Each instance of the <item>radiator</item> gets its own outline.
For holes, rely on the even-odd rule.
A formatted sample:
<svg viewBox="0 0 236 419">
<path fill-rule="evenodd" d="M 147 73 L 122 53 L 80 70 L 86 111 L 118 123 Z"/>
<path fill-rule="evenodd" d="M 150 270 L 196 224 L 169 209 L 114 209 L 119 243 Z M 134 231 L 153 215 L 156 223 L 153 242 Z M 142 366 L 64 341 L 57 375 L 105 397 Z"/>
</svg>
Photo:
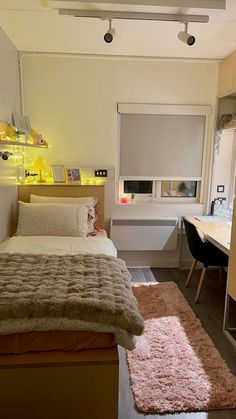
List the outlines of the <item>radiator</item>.
<svg viewBox="0 0 236 419">
<path fill-rule="evenodd" d="M 166 218 L 144 219 L 111 219 L 111 226 L 110 231 L 111 239 L 118 250 L 127 251 L 135 250 L 139 251 L 148 250 L 146 251 L 157 250 L 174 250 L 177 246 L 177 240 L 178 218 L 174 217 L 170 217 Z"/>
</svg>

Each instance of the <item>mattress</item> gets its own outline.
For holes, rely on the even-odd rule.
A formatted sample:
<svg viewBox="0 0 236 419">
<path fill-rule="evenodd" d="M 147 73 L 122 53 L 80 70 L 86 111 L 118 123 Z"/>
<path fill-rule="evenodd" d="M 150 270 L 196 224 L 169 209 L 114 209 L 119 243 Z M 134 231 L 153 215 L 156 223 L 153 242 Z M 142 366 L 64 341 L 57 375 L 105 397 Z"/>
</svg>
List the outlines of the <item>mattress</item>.
<svg viewBox="0 0 236 419">
<path fill-rule="evenodd" d="M 14 236 L 7 239 L 0 244 L 0 253 L 15 253 L 48 254 L 55 254 L 59 255 L 88 253 L 97 254 L 103 254 L 107 256 L 117 256 L 117 251 L 113 243 L 109 238 L 100 236 L 90 237 L 73 237 L 51 236 Z"/>
<path fill-rule="evenodd" d="M 63 331 L 58 331 L 39 332 L 15 333 L 0 336 L 0 353 L 11 353 L 18 354 L 30 352 L 47 351 L 77 351 L 82 349 L 109 348 L 114 346 L 115 342 L 113 334 L 109 333 L 99 333 L 88 331 L 79 332 Z M 77 237 L 45 236 L 14 236 L 6 240 L 0 244 L 0 253 L 57 254 L 57 255 L 86 253 L 101 254 L 109 256 L 117 256 L 117 251 L 112 241 L 106 237 L 97 236 L 93 237 Z"/>
</svg>

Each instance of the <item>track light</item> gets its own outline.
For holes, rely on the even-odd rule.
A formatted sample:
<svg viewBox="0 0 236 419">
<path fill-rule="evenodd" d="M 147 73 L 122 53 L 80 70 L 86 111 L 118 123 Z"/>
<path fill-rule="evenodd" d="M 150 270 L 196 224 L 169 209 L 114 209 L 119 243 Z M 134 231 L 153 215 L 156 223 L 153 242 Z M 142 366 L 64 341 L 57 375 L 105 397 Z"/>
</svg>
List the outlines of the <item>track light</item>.
<svg viewBox="0 0 236 419">
<path fill-rule="evenodd" d="M 178 33 L 178 38 L 185 43 L 190 46 L 194 45 L 195 41 L 195 37 L 187 32 L 188 28 L 188 22 L 183 22 L 185 26 L 185 30 Z"/>
<path fill-rule="evenodd" d="M 112 19 L 155 21 L 177 22 L 185 24 L 185 30 L 178 33 L 178 38 L 185 43 L 190 46 L 194 45 L 195 41 L 195 37 L 187 32 L 189 22 L 205 23 L 209 22 L 209 16 L 205 15 L 176 14 L 160 13 L 132 12 L 118 11 L 112 10 L 91 10 L 69 9 L 63 9 L 59 8 L 58 10 L 60 15 L 70 15 L 75 17 L 98 18 L 109 21 L 109 27 L 108 31 L 104 34 L 104 41 L 107 43 L 111 43 L 115 35 L 115 29 L 111 27 Z M 107 0 L 108 3 L 114 0 Z"/>
<path fill-rule="evenodd" d="M 112 28 L 112 19 L 109 19 L 109 28 L 107 32 L 106 32 L 104 36 L 104 40 L 106 43 L 110 43 L 112 42 L 115 35 L 115 30 L 116 29 Z"/>
</svg>

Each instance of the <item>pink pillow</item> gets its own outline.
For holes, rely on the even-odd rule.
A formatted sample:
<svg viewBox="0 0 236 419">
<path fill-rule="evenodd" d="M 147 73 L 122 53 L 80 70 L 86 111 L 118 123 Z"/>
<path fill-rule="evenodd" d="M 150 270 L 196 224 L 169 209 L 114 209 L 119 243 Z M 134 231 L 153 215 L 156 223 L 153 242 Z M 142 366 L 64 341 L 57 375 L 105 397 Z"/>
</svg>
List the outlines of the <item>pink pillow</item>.
<svg viewBox="0 0 236 419">
<path fill-rule="evenodd" d="M 96 229 L 92 231 L 87 234 L 87 236 L 96 236 L 107 237 L 107 234 L 105 230 L 100 229 Z"/>
</svg>

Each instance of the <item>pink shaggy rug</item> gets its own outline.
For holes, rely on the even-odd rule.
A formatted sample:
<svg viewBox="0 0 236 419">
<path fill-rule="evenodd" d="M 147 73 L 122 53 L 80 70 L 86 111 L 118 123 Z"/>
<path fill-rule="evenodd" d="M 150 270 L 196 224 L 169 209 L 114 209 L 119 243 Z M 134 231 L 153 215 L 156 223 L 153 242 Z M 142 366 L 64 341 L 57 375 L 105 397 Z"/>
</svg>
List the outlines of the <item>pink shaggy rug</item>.
<svg viewBox="0 0 236 419">
<path fill-rule="evenodd" d="M 191 411 L 205 411 L 213 409 L 225 409 L 236 408 L 236 379 L 232 374 L 195 315 L 176 285 L 171 282 L 158 284 L 144 285 L 133 285 L 133 292 L 138 301 L 140 311 L 145 320 L 145 331 L 143 335 L 137 338 L 136 348 L 132 352 L 127 351 L 127 355 L 131 384 L 136 406 L 141 412 L 152 413 L 163 413 Z"/>
</svg>

